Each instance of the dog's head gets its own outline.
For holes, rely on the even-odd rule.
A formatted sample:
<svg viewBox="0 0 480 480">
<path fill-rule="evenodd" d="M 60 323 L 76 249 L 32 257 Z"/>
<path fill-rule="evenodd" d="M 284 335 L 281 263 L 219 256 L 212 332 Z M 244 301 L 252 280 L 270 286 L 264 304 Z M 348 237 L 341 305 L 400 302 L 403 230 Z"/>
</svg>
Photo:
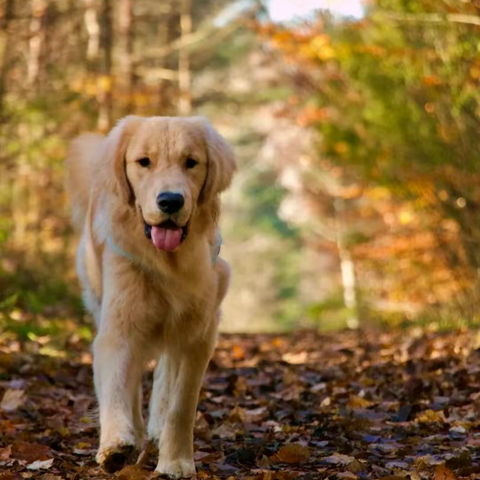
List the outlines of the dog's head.
<svg viewBox="0 0 480 480">
<path fill-rule="evenodd" d="M 188 234 L 188 228 L 199 206 L 214 207 L 218 194 L 228 187 L 236 167 L 232 151 L 226 142 L 211 126 L 205 119 L 198 117 L 187 118 L 175 117 L 154 117 L 146 118 L 130 116 L 120 121 L 112 130 L 106 139 L 104 156 L 107 162 L 108 175 L 107 184 L 120 201 L 137 209 L 141 215 L 146 235 L 157 249 L 168 251 L 176 250 Z"/>
</svg>

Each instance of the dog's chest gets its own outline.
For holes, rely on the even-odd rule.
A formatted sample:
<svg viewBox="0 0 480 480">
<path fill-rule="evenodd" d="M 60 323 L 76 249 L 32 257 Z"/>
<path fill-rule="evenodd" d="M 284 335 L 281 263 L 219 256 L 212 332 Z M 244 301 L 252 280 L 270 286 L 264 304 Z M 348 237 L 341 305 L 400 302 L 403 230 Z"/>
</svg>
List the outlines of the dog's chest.
<svg viewBox="0 0 480 480">
<path fill-rule="evenodd" d="M 182 281 L 163 278 L 157 278 L 152 282 L 150 278 L 148 293 L 144 298 L 144 303 L 141 307 L 146 315 L 142 315 L 146 330 L 156 337 L 161 336 L 169 332 L 179 331 L 183 336 L 190 330 L 197 330 L 205 318 L 212 314 L 210 306 L 212 304 L 210 297 L 213 292 L 208 292 L 204 285 L 192 285 L 186 280 Z"/>
</svg>

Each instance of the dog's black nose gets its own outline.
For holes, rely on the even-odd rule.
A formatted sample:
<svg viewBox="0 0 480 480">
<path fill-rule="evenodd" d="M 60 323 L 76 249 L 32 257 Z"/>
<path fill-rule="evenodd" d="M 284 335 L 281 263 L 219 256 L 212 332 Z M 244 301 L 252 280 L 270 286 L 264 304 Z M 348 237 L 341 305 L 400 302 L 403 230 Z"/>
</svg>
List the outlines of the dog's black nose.
<svg viewBox="0 0 480 480">
<path fill-rule="evenodd" d="M 176 213 L 183 207 L 184 203 L 184 196 L 178 193 L 168 192 L 164 192 L 159 194 L 157 198 L 157 204 L 160 210 L 165 213 L 170 214 Z"/>
</svg>

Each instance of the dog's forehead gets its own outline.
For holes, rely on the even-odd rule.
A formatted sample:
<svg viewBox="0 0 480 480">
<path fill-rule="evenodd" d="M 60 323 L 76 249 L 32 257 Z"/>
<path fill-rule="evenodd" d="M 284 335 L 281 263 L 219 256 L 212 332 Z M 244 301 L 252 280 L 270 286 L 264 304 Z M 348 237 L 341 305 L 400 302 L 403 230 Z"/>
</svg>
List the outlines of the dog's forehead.
<svg viewBox="0 0 480 480">
<path fill-rule="evenodd" d="M 139 148 L 162 152 L 167 150 L 172 153 L 176 152 L 181 153 L 186 149 L 201 148 L 205 145 L 204 128 L 197 122 L 192 121 L 188 119 L 174 118 L 154 117 L 142 122 L 132 139 L 132 143 Z"/>
</svg>

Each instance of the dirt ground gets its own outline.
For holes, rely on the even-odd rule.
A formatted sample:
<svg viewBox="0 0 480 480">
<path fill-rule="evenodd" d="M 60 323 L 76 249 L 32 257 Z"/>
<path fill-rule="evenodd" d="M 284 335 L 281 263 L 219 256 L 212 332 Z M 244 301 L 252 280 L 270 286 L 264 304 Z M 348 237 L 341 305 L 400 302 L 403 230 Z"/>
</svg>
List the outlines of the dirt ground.
<svg viewBox="0 0 480 480">
<path fill-rule="evenodd" d="M 451 480 L 459 478 L 480 479 L 480 363 L 479 336 L 474 332 L 439 333 L 411 330 L 401 332 L 351 331 L 323 335 L 309 331 L 280 335 L 222 335 L 206 376 L 199 406 L 195 434 L 195 457 L 199 479 L 252 479 L 259 480 L 318 479 Z M 78 343 L 70 347 L 62 358 L 35 353 L 29 345 L 12 340 L 0 343 L 0 480 L 30 478 L 46 480 L 133 479 L 154 478 L 155 452 L 151 445 L 143 452 L 141 464 L 126 467 L 115 474 L 104 474 L 94 462 L 97 438 L 90 352 L 85 344 Z M 145 408 L 151 381 L 151 372 L 145 376 Z"/>
</svg>

